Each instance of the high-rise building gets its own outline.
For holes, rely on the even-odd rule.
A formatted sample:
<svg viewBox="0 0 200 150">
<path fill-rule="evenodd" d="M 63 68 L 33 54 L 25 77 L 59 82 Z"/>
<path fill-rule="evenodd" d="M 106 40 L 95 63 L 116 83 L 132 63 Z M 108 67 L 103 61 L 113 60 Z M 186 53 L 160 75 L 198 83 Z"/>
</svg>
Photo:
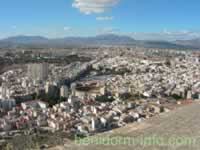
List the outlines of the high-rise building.
<svg viewBox="0 0 200 150">
<path fill-rule="evenodd" d="M 3 109 L 5 111 L 10 110 L 14 107 L 16 106 L 16 102 L 15 99 L 0 99 L 0 109 Z"/>
<path fill-rule="evenodd" d="M 48 96 L 55 98 L 58 98 L 59 96 L 59 88 L 50 82 L 46 82 L 45 89 L 45 93 L 49 95 Z"/>
<path fill-rule="evenodd" d="M 68 96 L 68 87 L 64 85 L 65 86 L 61 86 L 60 91 L 60 97 L 67 98 Z"/>
<path fill-rule="evenodd" d="M 76 87 L 76 83 L 72 83 L 71 86 L 71 95 L 74 96 L 75 96 Z"/>
<path fill-rule="evenodd" d="M 28 70 L 27 68 L 28 76 L 34 80 L 38 81 L 42 81 L 47 79 L 48 77 L 48 73 L 49 67 L 47 63 L 38 63 L 34 64 L 28 64 Z"/>
<path fill-rule="evenodd" d="M 4 98 L 9 97 L 9 90 L 6 83 L 2 83 L 2 86 L 0 88 L 0 98 Z"/>
<path fill-rule="evenodd" d="M 45 93 L 51 95 L 54 93 L 55 93 L 55 86 L 49 82 L 46 82 L 45 89 Z"/>
</svg>

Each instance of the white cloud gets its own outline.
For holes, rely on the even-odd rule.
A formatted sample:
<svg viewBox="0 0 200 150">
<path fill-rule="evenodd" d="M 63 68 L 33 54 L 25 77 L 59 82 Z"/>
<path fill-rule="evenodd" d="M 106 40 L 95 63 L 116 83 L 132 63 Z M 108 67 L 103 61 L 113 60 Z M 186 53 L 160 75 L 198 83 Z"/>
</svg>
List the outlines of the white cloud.
<svg viewBox="0 0 200 150">
<path fill-rule="evenodd" d="M 100 27 L 102 28 L 97 28 L 97 35 L 102 34 L 117 34 L 121 31 L 117 28 L 111 27 Z"/>
<path fill-rule="evenodd" d="M 141 40 L 166 40 L 170 41 L 179 40 L 188 40 L 198 38 L 200 38 L 200 32 L 189 31 L 185 30 L 179 31 L 169 31 L 165 29 L 164 28 L 163 32 L 139 32 L 125 33 L 125 34 L 130 36 L 136 39 Z"/>
<path fill-rule="evenodd" d="M 63 28 L 65 32 L 66 31 L 71 31 L 72 29 L 73 28 L 67 26 Z"/>
<path fill-rule="evenodd" d="M 171 35 L 170 34 L 172 33 L 170 32 L 165 28 L 163 31 L 163 33 Z"/>
<path fill-rule="evenodd" d="M 111 16 L 105 16 L 103 17 L 96 17 L 96 20 L 99 21 L 111 21 L 115 18 Z"/>
<path fill-rule="evenodd" d="M 108 9 L 113 7 L 121 0 L 74 0 L 73 4 L 71 5 L 75 8 L 79 9 L 80 11 L 81 12 L 85 14 L 99 13 L 103 13 L 104 12 Z"/>
</svg>

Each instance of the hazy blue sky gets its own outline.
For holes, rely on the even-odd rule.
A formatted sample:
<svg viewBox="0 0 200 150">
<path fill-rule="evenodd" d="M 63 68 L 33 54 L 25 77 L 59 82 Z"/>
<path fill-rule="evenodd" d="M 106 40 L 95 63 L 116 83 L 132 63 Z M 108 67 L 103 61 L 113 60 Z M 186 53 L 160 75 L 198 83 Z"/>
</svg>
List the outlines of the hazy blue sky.
<svg viewBox="0 0 200 150">
<path fill-rule="evenodd" d="M 53 37 L 76 36 L 88 36 L 105 33 L 111 33 L 126 34 L 139 39 L 148 38 L 152 39 L 161 38 L 171 39 L 194 38 L 199 37 L 200 25 L 200 0 L 0 0 L 0 38 L 17 35 L 40 35 L 55 38 Z"/>
</svg>

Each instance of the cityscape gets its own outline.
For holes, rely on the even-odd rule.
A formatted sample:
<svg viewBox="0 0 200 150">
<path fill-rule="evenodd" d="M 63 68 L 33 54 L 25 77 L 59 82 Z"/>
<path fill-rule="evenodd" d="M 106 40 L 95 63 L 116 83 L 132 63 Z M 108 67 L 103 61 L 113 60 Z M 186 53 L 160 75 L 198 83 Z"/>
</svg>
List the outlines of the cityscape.
<svg viewBox="0 0 200 150">
<path fill-rule="evenodd" d="M 134 149 L 143 150 L 166 150 L 170 149 L 183 150 L 196 150 L 200 148 L 199 138 L 200 76 L 200 32 L 196 31 L 199 22 L 192 21 L 188 26 L 193 26 L 191 31 L 176 31 L 172 29 L 179 26 L 179 22 L 174 22 L 173 28 L 166 29 L 170 23 L 166 23 L 165 27 L 156 22 L 162 22 L 162 17 L 158 14 L 158 21 L 145 23 L 148 17 L 155 13 L 163 13 L 160 9 L 143 15 L 137 23 L 140 10 L 132 5 L 137 4 L 148 8 L 147 4 L 130 0 L 125 1 L 119 0 L 74 0 L 65 3 L 69 9 L 69 21 L 77 27 L 82 24 L 79 30 L 69 26 L 63 26 L 64 30 L 57 29 L 57 24 L 52 23 L 49 27 L 43 27 L 42 31 L 36 30 L 24 22 L 28 18 L 19 17 L 22 12 L 26 12 L 33 20 L 29 23 L 40 25 L 53 21 L 62 22 L 62 16 L 55 18 L 63 9 L 64 1 L 54 3 L 49 2 L 46 9 L 53 18 L 48 18 L 46 13 L 39 15 L 40 8 L 47 3 L 41 2 L 41 7 L 38 0 L 30 2 L 31 6 L 24 2 L 15 2 L 16 6 L 23 10 L 13 9 L 13 13 L 17 12 L 18 18 L 25 27 L 19 27 L 19 21 L 10 30 L 5 27 L 9 20 L 5 20 L 0 29 L 0 128 L 0 149 L 5 150 L 90 150 L 111 149 L 122 150 Z M 178 14 L 171 19 L 179 18 L 178 13 L 184 11 L 185 5 L 177 10 L 170 9 Z M 108 24 L 118 25 L 121 29 L 107 28 L 103 25 Z M 124 22 L 117 23 L 122 15 L 129 12 L 131 14 L 124 18 Z M 38 13 L 22 8 L 20 4 L 31 9 L 37 8 Z M 92 31 L 95 26 L 99 32 L 95 35 Z M 159 7 L 168 2 L 156 2 Z M 170 22 L 169 14 L 166 14 L 166 22 Z M 50 11 L 54 6 L 56 11 L 54 15 Z M 178 20 L 182 23 L 191 17 Z M 142 30 L 146 23 L 148 32 Z M 7 18 L 14 19 L 9 12 Z M 132 27 L 127 24 L 133 24 L 135 18 L 136 23 Z M 3 29 L 16 31 L 4 32 Z M 175 0 L 175 5 L 179 4 L 179 0 Z M 10 2 L 1 2 L 7 6 Z M 40 21 L 43 17 L 47 17 L 45 21 Z M 100 30 L 99 26 L 104 26 L 104 30 Z M 56 35 L 53 34 L 53 29 L 57 31 Z M 154 31 L 153 24 L 158 30 Z M 3 9 L 0 13 L 8 11 Z M 133 12 L 132 20 L 129 18 Z M 136 8 L 135 12 L 130 9 Z M 160 32 L 160 28 L 165 29 Z M 138 140 L 134 144 L 133 140 Z M 170 2 L 167 7 L 171 6 Z"/>
</svg>

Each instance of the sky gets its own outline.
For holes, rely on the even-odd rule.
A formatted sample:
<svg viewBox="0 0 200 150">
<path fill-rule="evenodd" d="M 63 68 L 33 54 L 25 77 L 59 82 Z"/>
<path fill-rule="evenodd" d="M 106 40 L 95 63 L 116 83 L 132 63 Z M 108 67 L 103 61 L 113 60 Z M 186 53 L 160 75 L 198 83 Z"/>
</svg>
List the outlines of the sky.
<svg viewBox="0 0 200 150">
<path fill-rule="evenodd" d="M 200 37 L 200 0 L 0 0 L 0 38 L 3 38 L 11 36 L 24 35 L 38 35 L 53 38 L 73 36 L 93 36 L 101 34 L 111 34 L 109 33 L 124 35 L 128 35 L 136 39 L 157 39 L 170 40 L 191 39 Z"/>
</svg>

